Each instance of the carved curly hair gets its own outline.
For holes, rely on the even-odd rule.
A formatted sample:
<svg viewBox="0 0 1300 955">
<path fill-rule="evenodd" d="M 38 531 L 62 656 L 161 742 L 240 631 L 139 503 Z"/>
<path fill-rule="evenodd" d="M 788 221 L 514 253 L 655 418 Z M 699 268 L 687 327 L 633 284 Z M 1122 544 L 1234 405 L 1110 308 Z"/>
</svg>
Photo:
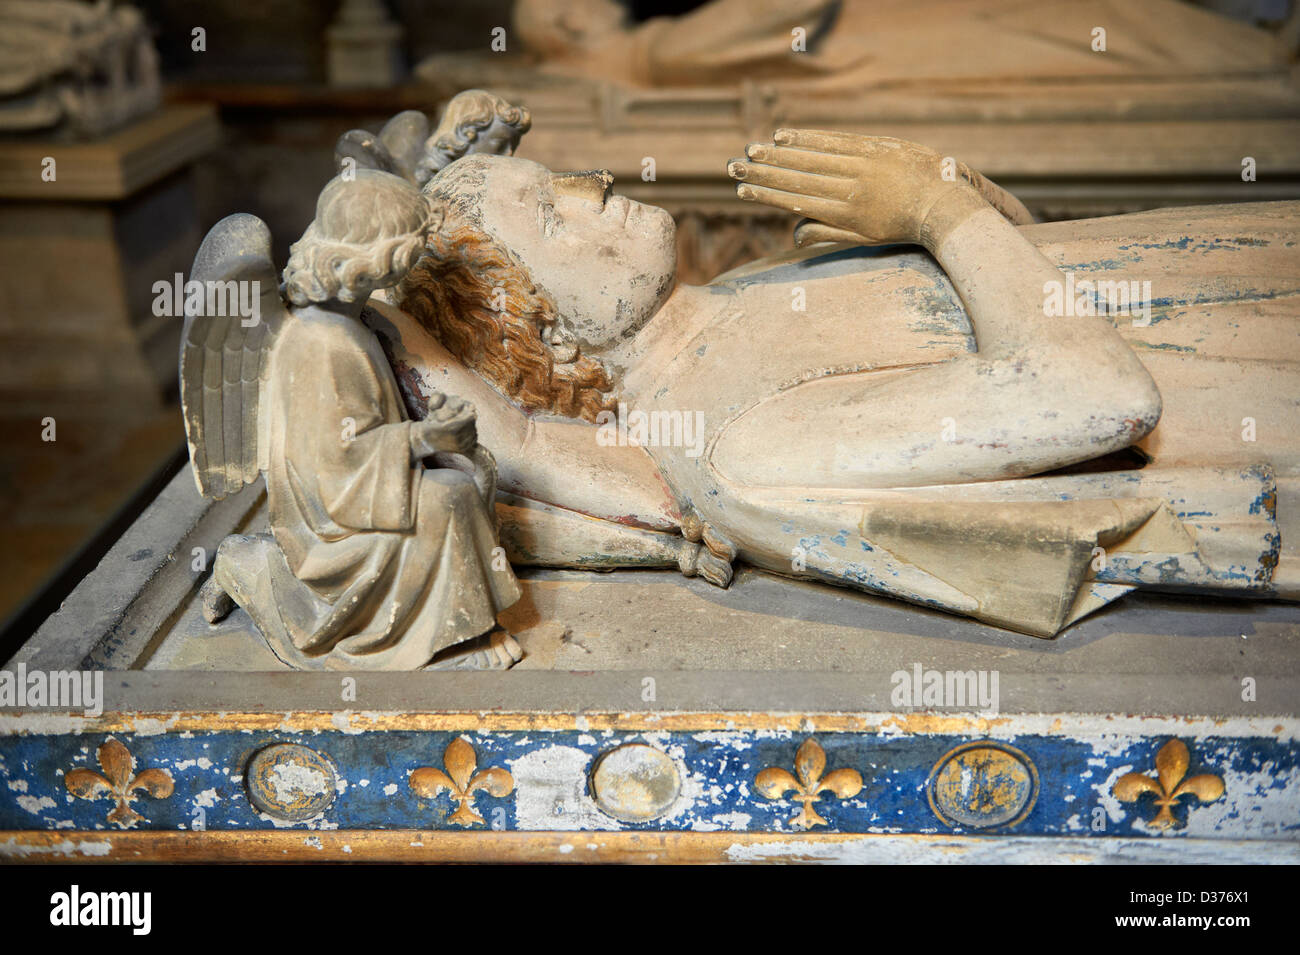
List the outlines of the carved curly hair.
<svg viewBox="0 0 1300 955">
<path fill-rule="evenodd" d="M 326 185 L 318 199 L 316 217 L 298 241 L 291 246 L 289 261 L 284 271 L 285 293 L 291 302 L 299 306 L 336 299 L 347 303 L 366 299 L 374 289 L 392 285 L 413 266 L 423 252 L 427 230 L 439 221 L 439 205 L 401 177 L 377 170 L 358 169 L 353 177 L 337 176 Z"/>
<path fill-rule="evenodd" d="M 507 249 L 471 223 L 462 222 L 429 236 L 426 254 L 397 286 L 397 302 L 455 355 L 527 411 L 543 411 L 594 422 L 599 412 L 614 408 L 613 384 L 605 368 L 596 360 L 577 354 L 571 362 L 557 362 L 543 336 L 559 317 L 552 299 L 532 282 L 526 267 Z"/>
<path fill-rule="evenodd" d="M 496 94 L 478 88 L 460 92 L 450 100 L 438 126 L 424 143 L 424 155 L 415 168 L 416 183 L 424 184 L 441 170 L 466 155 L 480 134 L 498 122 L 508 128 L 515 146 L 531 126 L 531 113 L 526 107 L 512 105 Z"/>
</svg>

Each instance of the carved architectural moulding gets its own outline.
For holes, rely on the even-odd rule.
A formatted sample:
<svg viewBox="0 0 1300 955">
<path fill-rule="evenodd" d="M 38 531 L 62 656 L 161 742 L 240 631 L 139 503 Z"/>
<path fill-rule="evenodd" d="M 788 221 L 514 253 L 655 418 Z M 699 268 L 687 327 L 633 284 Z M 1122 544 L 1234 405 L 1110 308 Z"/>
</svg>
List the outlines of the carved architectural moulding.
<svg viewBox="0 0 1300 955">
<path fill-rule="evenodd" d="M 189 715 L 161 733 L 152 717 L 104 715 L 105 733 L 67 736 L 25 732 L 0 737 L 0 854 L 18 853 L 17 830 L 142 831 L 162 837 L 188 831 L 264 833 L 288 827 L 314 834 L 389 830 L 462 834 L 632 831 L 702 835 L 782 832 L 796 840 L 822 833 L 940 834 L 1064 838 L 1085 854 L 1119 838 L 1128 853 L 1140 842 L 1190 840 L 1295 850 L 1294 786 L 1300 776 L 1294 719 L 1239 720 L 1002 715 L 993 740 L 979 719 L 954 715 L 891 721 L 889 714 L 813 714 L 790 719 L 743 713 L 552 716 L 539 731 L 537 713 L 359 713 L 345 732 L 331 713 L 276 713 Z M 1203 765 L 1194 770 L 1174 732 L 1191 735 Z M 21 728 L 37 729 L 40 713 L 14 718 Z M 1134 772 L 1158 750 L 1156 773 Z M 134 764 L 127 749 L 148 756 Z M 812 722 L 815 738 L 798 732 Z"/>
</svg>

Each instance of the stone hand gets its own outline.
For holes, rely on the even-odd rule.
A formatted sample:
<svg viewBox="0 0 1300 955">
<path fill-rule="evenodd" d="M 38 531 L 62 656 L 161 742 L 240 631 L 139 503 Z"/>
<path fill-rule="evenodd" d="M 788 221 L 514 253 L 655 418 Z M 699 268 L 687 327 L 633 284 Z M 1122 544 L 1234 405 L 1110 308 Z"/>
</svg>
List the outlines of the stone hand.
<svg viewBox="0 0 1300 955">
<path fill-rule="evenodd" d="M 429 412 L 425 419 L 413 423 L 411 429 L 411 441 L 413 456 L 419 459 L 438 452 L 469 455 L 477 444 L 476 416 L 472 405 L 459 398 L 437 395 L 429 403 Z"/>
<path fill-rule="evenodd" d="M 978 189 L 972 189 L 978 174 L 926 147 L 897 139 L 827 131 L 778 129 L 771 144 L 750 144 L 745 158 L 729 161 L 728 174 L 738 181 L 737 193 L 740 198 L 796 213 L 815 221 L 801 224 L 797 242 L 835 240 L 877 244 L 921 242 L 926 215 L 946 196 L 962 194 L 964 198 L 982 202 Z"/>
</svg>

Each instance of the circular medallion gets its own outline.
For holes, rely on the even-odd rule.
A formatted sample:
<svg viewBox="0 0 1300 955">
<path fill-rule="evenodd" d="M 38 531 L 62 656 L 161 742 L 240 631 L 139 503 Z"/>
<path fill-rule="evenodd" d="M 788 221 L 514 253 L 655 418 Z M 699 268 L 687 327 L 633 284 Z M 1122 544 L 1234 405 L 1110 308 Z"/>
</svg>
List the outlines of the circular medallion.
<svg viewBox="0 0 1300 955">
<path fill-rule="evenodd" d="M 979 829 L 1014 826 L 1025 818 L 1033 808 L 1038 792 L 1038 773 L 1029 757 L 1018 749 L 1001 743 L 973 742 L 956 747 L 944 755 L 934 767 L 927 783 L 927 793 L 931 809 L 949 827 Z"/>
<path fill-rule="evenodd" d="M 626 744 L 602 754 L 597 761 L 591 775 L 591 786 L 596 803 L 603 812 L 617 819 L 635 822 L 649 821 L 665 814 L 677 800 L 681 790 L 681 777 L 675 762 L 660 750 L 646 744 Z"/>
<path fill-rule="evenodd" d="M 336 775 L 332 764 L 326 757 L 314 750 L 299 744 L 277 743 L 258 751 L 251 759 L 246 769 L 246 786 L 251 803 L 261 812 L 280 820 L 297 822 L 312 818 L 329 807 L 336 796 Z"/>
</svg>

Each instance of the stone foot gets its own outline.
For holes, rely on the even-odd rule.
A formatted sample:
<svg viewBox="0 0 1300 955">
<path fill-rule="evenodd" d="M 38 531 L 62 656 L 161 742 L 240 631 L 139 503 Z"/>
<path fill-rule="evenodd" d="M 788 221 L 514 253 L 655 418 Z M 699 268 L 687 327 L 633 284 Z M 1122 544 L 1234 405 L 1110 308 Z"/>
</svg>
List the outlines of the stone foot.
<svg viewBox="0 0 1300 955">
<path fill-rule="evenodd" d="M 524 655 L 521 647 L 510 633 L 499 627 L 486 635 L 464 643 L 441 653 L 429 664 L 425 666 L 425 670 L 505 670 L 514 666 Z"/>
<path fill-rule="evenodd" d="M 214 576 L 210 576 L 202 586 L 199 595 L 202 613 L 205 620 L 210 624 L 215 624 L 221 621 L 233 611 L 236 605 L 232 598 L 220 587 Z"/>
</svg>

